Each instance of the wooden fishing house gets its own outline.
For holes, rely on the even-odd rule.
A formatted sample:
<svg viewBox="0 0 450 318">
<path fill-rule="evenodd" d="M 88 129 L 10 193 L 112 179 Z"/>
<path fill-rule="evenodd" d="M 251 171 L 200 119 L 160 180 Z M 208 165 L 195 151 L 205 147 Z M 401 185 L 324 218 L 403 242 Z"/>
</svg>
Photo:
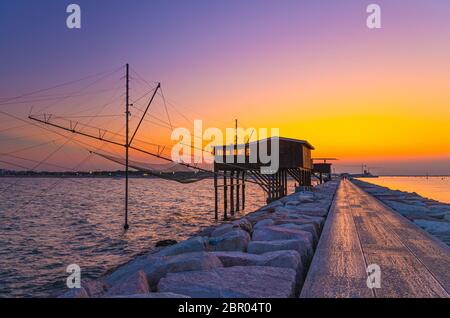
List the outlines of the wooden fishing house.
<svg viewBox="0 0 450 318">
<path fill-rule="evenodd" d="M 339 159 L 333 158 L 313 158 L 313 174 L 317 177 L 320 182 L 321 183 L 329 181 L 332 179 L 332 163 L 328 162 L 330 161 L 335 161 Z M 318 161 L 323 161 L 321 162 L 316 162 Z"/>
<path fill-rule="evenodd" d="M 228 207 L 232 217 L 236 211 L 245 209 L 245 178 L 250 178 L 262 188 L 266 194 L 268 203 L 287 195 L 287 180 L 289 175 L 294 179 L 299 187 L 311 188 L 311 177 L 313 168 L 311 152 L 315 148 L 306 141 L 281 137 L 273 137 L 243 144 L 223 145 L 214 147 L 214 177 L 215 199 L 215 216 L 218 220 L 219 200 L 219 191 L 223 188 L 223 205 L 224 219 L 228 219 Z M 276 169 L 271 168 L 274 160 L 279 160 Z M 276 151 L 275 147 L 278 143 L 278 154 L 275 158 Z M 219 185 L 219 179 L 224 180 Z M 268 162 L 268 157 L 272 159 Z"/>
</svg>

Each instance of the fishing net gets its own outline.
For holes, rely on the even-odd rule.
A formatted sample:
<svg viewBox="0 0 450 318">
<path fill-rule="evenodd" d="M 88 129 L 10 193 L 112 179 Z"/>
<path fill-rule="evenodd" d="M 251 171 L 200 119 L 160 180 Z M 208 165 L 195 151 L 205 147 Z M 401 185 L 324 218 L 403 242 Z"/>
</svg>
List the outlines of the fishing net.
<svg viewBox="0 0 450 318">
<path fill-rule="evenodd" d="M 213 172 L 200 171 L 200 170 L 193 168 L 187 167 L 181 164 L 174 162 L 170 162 L 166 164 L 161 164 L 145 163 L 132 160 L 129 160 L 129 167 L 138 171 L 140 171 L 152 176 L 164 179 L 175 181 L 181 183 L 192 183 L 200 181 L 213 176 Z M 92 152 L 101 157 L 121 165 L 126 165 L 125 159 L 123 158 L 105 154 L 104 153 Z"/>
</svg>

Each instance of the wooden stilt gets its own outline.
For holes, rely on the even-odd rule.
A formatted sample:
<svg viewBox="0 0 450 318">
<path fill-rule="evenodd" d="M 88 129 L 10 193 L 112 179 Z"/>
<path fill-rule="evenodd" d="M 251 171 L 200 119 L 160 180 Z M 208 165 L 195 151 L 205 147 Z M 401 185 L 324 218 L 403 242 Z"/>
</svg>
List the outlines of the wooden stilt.
<svg viewBox="0 0 450 318">
<path fill-rule="evenodd" d="M 242 210 L 245 210 L 245 171 L 243 171 L 242 174 Z"/>
<path fill-rule="evenodd" d="M 214 183 L 215 201 L 215 219 L 217 222 L 218 218 L 218 179 L 217 174 L 214 174 Z"/>
<path fill-rule="evenodd" d="M 285 169 L 284 173 L 284 177 L 285 189 L 285 195 L 289 194 L 288 193 L 288 181 L 287 176 L 287 172 Z"/>
<path fill-rule="evenodd" d="M 235 210 L 234 199 L 234 172 L 233 169 L 230 173 L 230 209 L 231 215 L 233 218 Z"/>
<path fill-rule="evenodd" d="M 228 172 L 224 171 L 223 183 L 224 193 L 223 198 L 224 196 L 224 220 L 226 220 L 228 219 L 227 212 L 227 193 L 227 173 Z"/>
<path fill-rule="evenodd" d="M 236 211 L 239 211 L 240 209 L 240 174 L 241 174 L 239 170 L 237 171 L 236 172 Z"/>
</svg>

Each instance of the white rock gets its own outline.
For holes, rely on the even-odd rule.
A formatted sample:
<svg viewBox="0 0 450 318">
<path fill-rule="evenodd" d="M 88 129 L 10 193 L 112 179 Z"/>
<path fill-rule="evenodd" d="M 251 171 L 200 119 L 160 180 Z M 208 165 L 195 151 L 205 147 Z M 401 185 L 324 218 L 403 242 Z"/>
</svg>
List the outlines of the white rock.
<svg viewBox="0 0 450 318">
<path fill-rule="evenodd" d="M 197 298 L 287 298 L 295 296 L 296 280 L 296 273 L 293 269 L 276 267 L 258 266 L 234 266 L 236 267 L 218 268 L 207 271 L 200 271 L 177 273 L 169 274 L 158 283 L 158 290 L 161 292 L 171 292 Z"/>
<path fill-rule="evenodd" d="M 211 237 L 217 237 L 225 234 L 226 233 L 231 231 L 235 229 L 234 225 L 230 223 L 226 223 L 219 226 L 211 233 Z"/>
<path fill-rule="evenodd" d="M 294 250 L 285 250 L 283 251 L 275 251 L 257 255 L 258 254 L 251 254 L 240 252 L 213 252 L 214 255 L 218 257 L 224 266 L 224 267 L 243 266 L 266 266 L 288 268 L 294 269 L 296 271 L 303 271 L 300 254 Z"/>
<path fill-rule="evenodd" d="M 206 249 L 207 242 L 207 238 L 198 236 L 171 246 L 165 248 L 154 254 L 158 256 L 168 256 L 180 254 L 185 253 L 196 252 L 200 252 Z"/>
<path fill-rule="evenodd" d="M 217 237 L 211 237 L 209 240 L 209 246 L 210 250 L 215 251 L 247 251 L 247 246 L 250 240 L 250 235 L 246 231 L 239 229 L 235 229 L 235 230 L 228 232 L 221 236 Z"/>
<path fill-rule="evenodd" d="M 143 269 L 147 276 L 147 279 L 151 288 L 154 288 L 162 277 L 164 277 L 167 273 L 174 272 L 195 271 L 212 269 L 218 267 L 222 267 L 222 263 L 218 257 L 210 253 L 204 252 L 195 252 L 193 253 L 188 253 L 165 257 L 150 256 L 148 259 L 148 263 Z"/>
<path fill-rule="evenodd" d="M 286 208 L 295 208 L 293 207 L 297 208 L 301 203 L 301 201 L 297 200 L 292 200 L 285 203 L 285 205 Z"/>
<path fill-rule="evenodd" d="M 279 207 L 275 208 L 275 213 L 280 214 L 286 214 L 299 211 L 299 208 L 296 206 L 281 206 L 283 207 Z"/>
<path fill-rule="evenodd" d="M 246 218 L 242 218 L 242 219 L 234 221 L 233 224 L 234 226 L 239 228 L 245 231 L 250 234 L 252 233 L 253 227 L 251 222 Z"/>
<path fill-rule="evenodd" d="M 316 231 L 316 232 L 320 232 L 321 229 L 323 225 L 324 219 L 325 218 L 318 218 L 316 217 L 310 218 L 307 216 L 304 216 L 293 219 L 294 218 L 279 218 L 275 219 L 275 225 L 280 225 L 288 223 L 296 224 L 298 225 L 309 224 L 313 225 Z"/>
<path fill-rule="evenodd" d="M 269 226 L 261 228 L 254 231 L 253 235 L 252 240 L 257 241 L 265 241 L 286 240 L 290 240 L 297 239 L 304 240 L 312 246 L 313 242 L 313 235 L 307 231 L 295 229 L 289 229 L 278 226 Z"/>
<path fill-rule="evenodd" d="M 125 264 L 117 268 L 105 277 L 105 282 L 107 286 L 110 286 L 119 284 L 129 276 L 141 270 L 143 270 L 148 263 L 147 257 L 146 255 L 140 256 Z"/>
<path fill-rule="evenodd" d="M 315 201 L 314 194 L 315 193 L 301 193 L 301 194 L 297 196 L 297 200 L 301 202 L 302 203 L 311 203 Z"/>
<path fill-rule="evenodd" d="M 287 240 L 265 241 L 251 241 L 248 246 L 248 253 L 257 254 L 262 254 L 274 251 L 289 250 L 294 250 L 298 252 L 301 257 L 303 265 L 309 262 L 313 255 L 313 249 L 311 245 L 308 240 Z"/>
<path fill-rule="evenodd" d="M 255 224 L 254 229 L 255 229 L 267 226 L 274 225 L 274 220 L 270 219 L 265 219 L 260 221 Z"/>
<path fill-rule="evenodd" d="M 316 244 L 318 241 L 318 234 L 316 229 L 314 225 L 312 224 L 300 224 L 286 223 L 278 226 L 289 229 L 297 230 L 301 230 L 306 231 L 312 234 L 313 239 L 313 243 Z"/>
<path fill-rule="evenodd" d="M 107 287 L 103 280 L 96 280 L 86 281 L 82 280 L 82 286 L 86 291 L 90 297 L 94 298 L 99 297 L 106 292 Z"/>
<path fill-rule="evenodd" d="M 269 210 L 275 208 L 284 206 L 283 205 L 283 203 L 279 201 L 274 201 L 259 210 L 264 211 Z"/>
<path fill-rule="evenodd" d="M 146 275 L 143 271 L 139 271 L 132 274 L 118 284 L 111 286 L 103 296 L 107 298 L 113 296 L 123 295 L 142 294 L 149 293 L 149 287 Z"/>
</svg>

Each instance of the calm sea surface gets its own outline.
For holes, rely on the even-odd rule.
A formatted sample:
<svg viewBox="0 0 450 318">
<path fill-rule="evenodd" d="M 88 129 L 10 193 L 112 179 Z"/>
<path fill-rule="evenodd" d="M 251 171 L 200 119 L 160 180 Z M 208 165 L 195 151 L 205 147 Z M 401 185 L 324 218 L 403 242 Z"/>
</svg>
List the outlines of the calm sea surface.
<svg viewBox="0 0 450 318">
<path fill-rule="evenodd" d="M 378 185 L 387 187 L 394 190 L 398 190 L 410 192 L 415 192 L 419 195 L 445 203 L 450 203 L 450 177 L 446 176 L 444 177 L 390 177 L 368 178 L 361 179 L 361 180 Z"/>
<path fill-rule="evenodd" d="M 124 180 L 94 178 L 90 179 L 0 178 L 0 297 L 45 297 L 65 290 L 66 268 L 69 264 L 78 264 L 82 270 L 82 278 L 96 278 L 107 270 L 124 262 L 141 252 L 150 250 L 156 241 L 167 239 L 183 240 L 204 227 L 214 224 L 214 193 L 212 180 L 204 180 L 197 183 L 186 185 L 158 179 L 130 179 L 130 206 L 129 219 L 131 228 L 127 233 L 123 233 L 123 202 Z M 247 209 L 243 214 L 253 211 L 265 203 L 264 193 L 256 185 L 247 183 L 246 200 Z"/>
</svg>

